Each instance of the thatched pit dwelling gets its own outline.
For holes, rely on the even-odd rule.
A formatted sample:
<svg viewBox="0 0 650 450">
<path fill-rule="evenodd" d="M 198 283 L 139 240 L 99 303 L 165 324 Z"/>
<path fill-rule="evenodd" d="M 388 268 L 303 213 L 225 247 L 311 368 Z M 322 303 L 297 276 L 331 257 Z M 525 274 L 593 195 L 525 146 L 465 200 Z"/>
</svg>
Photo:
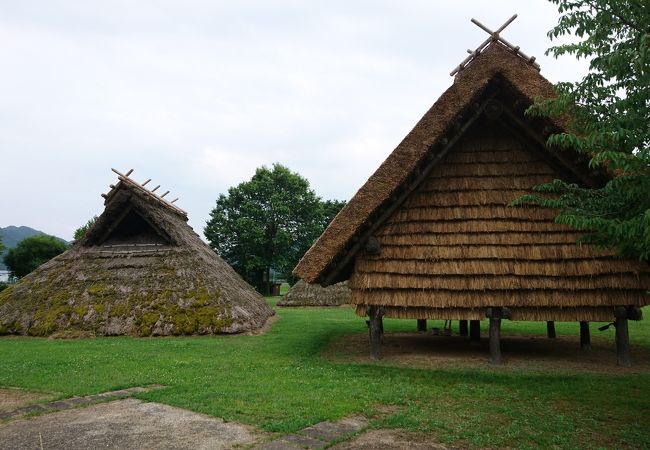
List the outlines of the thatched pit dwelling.
<svg viewBox="0 0 650 450">
<path fill-rule="evenodd" d="M 273 312 L 261 296 L 203 242 L 187 223 L 187 216 L 185 212 L 127 176 L 119 174 L 119 181 L 105 196 L 105 210 L 83 238 L 73 244 L 71 249 L 44 264 L 13 286 L 0 293 L 0 333 L 38 335 L 88 333 L 100 335 L 163 335 L 237 333 L 254 331 L 262 327 Z"/>
<path fill-rule="evenodd" d="M 619 364 L 629 365 L 627 319 L 640 319 L 640 307 L 649 303 L 650 265 L 639 261 L 618 259 L 613 253 L 575 244 L 580 234 L 553 221 L 556 211 L 532 207 L 507 207 L 509 203 L 539 184 L 559 178 L 595 188 L 607 182 L 605 176 L 588 168 L 587 161 L 574 152 L 559 151 L 546 145 L 548 134 L 561 131 L 563 124 L 523 115 L 536 96 L 554 96 L 554 89 L 533 63 L 498 41 L 493 41 L 456 75 L 453 83 L 341 211 L 293 270 L 296 275 L 308 282 L 327 285 L 348 279 L 358 316 L 369 316 L 372 355 L 378 358 L 382 317 L 418 319 L 420 327 L 428 319 L 461 320 L 461 333 L 466 334 L 469 320 L 470 339 L 479 339 L 480 320 L 490 319 L 491 361 L 501 361 L 499 339 L 501 319 L 548 322 L 550 335 L 554 332 L 553 321 L 580 321 L 582 347 L 589 347 L 589 321 L 615 321 Z"/>
<path fill-rule="evenodd" d="M 325 287 L 318 284 L 311 284 L 307 283 L 303 280 L 299 280 L 281 299 L 277 304 L 280 306 L 338 306 L 350 303 L 351 293 L 347 281 L 345 281 Z"/>
</svg>

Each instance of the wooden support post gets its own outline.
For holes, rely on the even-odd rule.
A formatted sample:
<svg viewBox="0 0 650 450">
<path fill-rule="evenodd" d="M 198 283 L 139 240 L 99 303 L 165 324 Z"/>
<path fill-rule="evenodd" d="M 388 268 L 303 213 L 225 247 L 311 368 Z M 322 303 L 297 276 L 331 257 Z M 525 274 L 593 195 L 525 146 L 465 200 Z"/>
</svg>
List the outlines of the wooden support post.
<svg viewBox="0 0 650 450">
<path fill-rule="evenodd" d="M 470 328 L 469 333 L 470 341 L 479 342 L 480 340 L 480 321 L 478 320 L 471 320 L 470 323 Z"/>
<path fill-rule="evenodd" d="M 489 318 L 489 322 L 490 326 L 489 331 L 490 363 L 497 364 L 502 364 L 502 359 L 500 343 L 500 331 L 501 319 L 496 312 L 492 317 Z"/>
<path fill-rule="evenodd" d="M 582 350 L 591 350 L 590 341 L 590 335 L 589 322 L 585 321 L 580 321 L 580 345 Z"/>
<path fill-rule="evenodd" d="M 468 336 L 468 321 L 466 320 L 460 320 L 459 323 L 459 332 L 460 336 Z"/>
<path fill-rule="evenodd" d="M 631 362 L 629 342 L 628 319 L 627 308 L 623 307 L 617 307 L 615 310 L 616 323 L 615 321 L 616 333 L 617 365 L 627 367 L 631 366 Z"/>
<path fill-rule="evenodd" d="M 547 326 L 547 334 L 548 338 L 556 338 L 556 334 L 554 321 L 548 321 L 546 322 Z"/>
<path fill-rule="evenodd" d="M 383 327 L 380 307 L 376 306 L 371 306 L 369 309 L 369 333 L 371 352 L 371 359 L 380 359 L 381 355 L 381 341 L 382 329 Z"/>
<path fill-rule="evenodd" d="M 425 319 L 417 319 L 417 331 L 420 332 L 426 332 L 427 328 L 427 320 Z"/>
</svg>

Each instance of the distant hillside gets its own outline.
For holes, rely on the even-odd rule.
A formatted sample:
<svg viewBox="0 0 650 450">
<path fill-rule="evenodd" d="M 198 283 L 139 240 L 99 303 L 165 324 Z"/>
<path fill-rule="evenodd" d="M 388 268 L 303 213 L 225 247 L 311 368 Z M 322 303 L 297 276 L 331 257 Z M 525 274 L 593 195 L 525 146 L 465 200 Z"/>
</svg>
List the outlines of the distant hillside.
<svg viewBox="0 0 650 450">
<path fill-rule="evenodd" d="M 36 235 L 43 235 L 48 234 L 41 231 L 25 226 L 9 226 L 4 228 L 0 228 L 0 237 L 2 237 L 3 244 L 7 249 L 15 247 L 19 242 L 28 237 Z M 0 253 L 0 270 L 7 270 L 3 261 L 4 253 Z M 62 241 L 68 243 L 64 239 L 58 238 Z"/>
</svg>

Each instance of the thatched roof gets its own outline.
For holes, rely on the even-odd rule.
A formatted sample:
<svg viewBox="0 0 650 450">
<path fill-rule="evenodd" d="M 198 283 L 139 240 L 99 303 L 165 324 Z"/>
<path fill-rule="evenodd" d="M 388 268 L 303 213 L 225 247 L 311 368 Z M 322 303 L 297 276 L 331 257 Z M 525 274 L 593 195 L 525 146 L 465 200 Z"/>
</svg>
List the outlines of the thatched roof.
<svg viewBox="0 0 650 450">
<path fill-rule="evenodd" d="M 76 242 L 71 249 L 43 265 L 0 294 L 0 332 L 39 335 L 73 331 L 85 331 L 101 335 L 127 334 L 132 335 L 204 334 L 249 332 L 260 328 L 273 313 L 262 297 L 204 243 L 188 224 L 185 212 L 124 176 L 120 176 L 120 181 L 105 197 L 105 210 L 83 238 Z"/>
<path fill-rule="evenodd" d="M 497 42 L 491 44 L 457 75 L 454 82 L 342 210 L 295 268 L 293 273 L 311 283 L 328 284 L 350 278 L 352 301 L 363 315 L 366 305 L 383 305 L 388 316 L 420 318 L 485 318 L 485 306 L 505 306 L 518 309 L 512 317 L 543 320 L 553 312 L 559 320 L 608 320 L 613 316 L 612 305 L 639 305 L 649 303 L 645 293 L 650 286 L 650 267 L 645 263 L 617 259 L 612 253 L 574 244 L 579 234 L 553 222 L 556 212 L 535 207 L 509 208 L 506 204 L 530 190 L 534 185 L 560 178 L 590 187 L 602 185 L 606 180 L 602 174 L 591 171 L 580 155 L 559 152 L 545 146 L 547 134 L 561 130 L 562 123 L 524 117 L 523 112 L 537 96 L 553 96 L 553 86 L 530 64 Z"/>
<path fill-rule="evenodd" d="M 350 303 L 350 291 L 347 281 L 341 282 L 330 286 L 324 287 L 317 284 L 309 284 L 300 279 L 281 299 L 278 303 L 278 306 L 338 306 Z"/>
</svg>

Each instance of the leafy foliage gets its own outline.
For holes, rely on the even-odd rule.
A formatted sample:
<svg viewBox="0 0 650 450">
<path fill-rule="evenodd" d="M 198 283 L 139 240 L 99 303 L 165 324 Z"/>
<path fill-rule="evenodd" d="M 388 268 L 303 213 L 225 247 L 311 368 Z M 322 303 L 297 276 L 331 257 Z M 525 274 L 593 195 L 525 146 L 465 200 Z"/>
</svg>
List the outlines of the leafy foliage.
<svg viewBox="0 0 650 450">
<path fill-rule="evenodd" d="M 91 219 L 89 219 L 87 223 L 75 230 L 74 235 L 74 240 L 77 240 L 83 237 L 90 228 L 94 225 L 98 218 L 98 216 L 94 215 Z"/>
<path fill-rule="evenodd" d="M 337 201 L 321 201 L 310 188 L 307 180 L 278 163 L 271 168 L 259 167 L 251 180 L 230 188 L 227 195 L 220 195 L 204 230 L 205 235 L 213 249 L 221 256 L 243 277 L 263 293 L 269 293 L 270 269 L 291 280 L 291 270 L 345 203 Z"/>
<path fill-rule="evenodd" d="M 69 247 L 66 243 L 52 236 L 44 235 L 35 235 L 27 238 L 19 242 L 16 247 L 10 249 L 4 257 L 4 262 L 12 273 L 12 276 L 22 277 L 28 274 L 42 264 L 54 257 L 64 252 Z"/>
<path fill-rule="evenodd" d="M 2 236 L 0 236 L 0 255 L 5 249 L 5 245 L 4 245 Z"/>
<path fill-rule="evenodd" d="M 573 55 L 579 58 L 589 58 L 590 71 L 583 79 L 575 83 L 562 82 L 557 85 L 558 98 L 552 99 L 538 99 L 528 112 L 532 115 L 556 117 L 563 115 L 571 118 L 568 129 L 549 138 L 548 144 L 584 153 L 591 158 L 590 165 L 602 167 L 612 175 L 611 181 L 602 189 L 592 190 L 559 181 L 537 187 L 538 192 L 557 195 L 550 201 L 545 194 L 522 197 L 516 203 L 533 203 L 543 206 L 561 208 L 556 221 L 587 232 L 582 241 L 603 247 L 616 248 L 622 255 L 646 260 L 650 259 L 650 127 L 650 4 L 640 0 L 551 0 L 562 15 L 557 26 L 547 34 L 552 40 L 567 36 L 578 37 L 577 41 L 552 47 L 546 52 L 554 56 Z"/>
</svg>

